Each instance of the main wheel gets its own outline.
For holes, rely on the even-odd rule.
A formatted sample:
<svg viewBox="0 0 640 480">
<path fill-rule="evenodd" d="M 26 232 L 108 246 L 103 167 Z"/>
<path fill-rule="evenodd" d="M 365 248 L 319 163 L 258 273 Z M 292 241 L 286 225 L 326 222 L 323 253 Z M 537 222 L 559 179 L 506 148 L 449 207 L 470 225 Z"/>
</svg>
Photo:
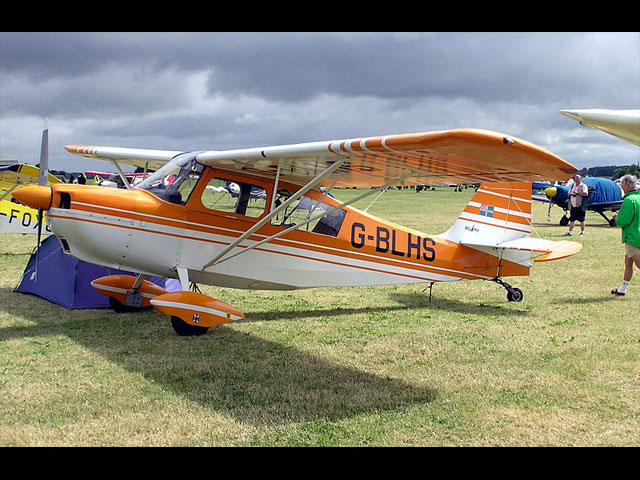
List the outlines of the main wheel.
<svg viewBox="0 0 640 480">
<path fill-rule="evenodd" d="M 569 223 L 569 218 L 565 215 L 562 216 L 559 222 L 560 227 L 561 226 L 567 226 Z"/>
<path fill-rule="evenodd" d="M 510 290 L 509 290 L 507 294 L 507 297 L 508 301 L 518 302 L 522 301 L 523 297 L 523 292 L 518 288 L 514 288 Z"/>
<path fill-rule="evenodd" d="M 111 308 L 117 313 L 122 313 L 135 312 L 140 310 L 143 308 L 139 307 L 131 306 L 123 304 L 120 301 L 113 297 L 109 297 L 109 303 Z"/>
<path fill-rule="evenodd" d="M 180 336 L 199 336 L 204 334 L 208 331 L 209 327 L 205 327 L 192 325 L 185 322 L 177 316 L 171 316 L 171 322 L 172 326 L 176 333 Z"/>
</svg>

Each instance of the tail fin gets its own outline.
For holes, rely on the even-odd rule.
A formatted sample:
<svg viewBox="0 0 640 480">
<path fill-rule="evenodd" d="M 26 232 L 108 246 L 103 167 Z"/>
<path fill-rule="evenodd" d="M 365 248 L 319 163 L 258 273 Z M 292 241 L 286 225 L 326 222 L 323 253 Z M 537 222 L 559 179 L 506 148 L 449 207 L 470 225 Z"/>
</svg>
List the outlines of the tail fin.
<svg viewBox="0 0 640 480">
<path fill-rule="evenodd" d="M 439 237 L 497 256 L 503 259 L 526 267 L 530 266 L 530 256 L 532 252 L 544 254 L 535 261 L 547 261 L 566 257 L 577 253 L 583 248 L 579 242 L 553 241 L 530 237 L 532 223 L 531 202 L 532 186 L 527 181 L 517 183 L 490 183 L 482 184 L 451 228 Z"/>
<path fill-rule="evenodd" d="M 530 236 L 532 219 L 531 210 L 531 182 L 519 182 L 517 183 L 486 183 L 481 185 L 451 228 L 440 236 L 454 242 L 464 244 L 490 246 L 496 246 L 504 242 Z"/>
</svg>

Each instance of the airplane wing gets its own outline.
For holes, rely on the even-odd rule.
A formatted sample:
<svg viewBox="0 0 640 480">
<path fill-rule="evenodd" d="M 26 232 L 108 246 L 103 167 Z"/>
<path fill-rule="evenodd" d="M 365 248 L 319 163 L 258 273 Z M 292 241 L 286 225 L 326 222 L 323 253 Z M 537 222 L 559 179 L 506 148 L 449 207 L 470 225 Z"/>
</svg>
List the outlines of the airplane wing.
<svg viewBox="0 0 640 480">
<path fill-rule="evenodd" d="M 600 210 L 604 210 L 619 209 L 622 204 L 622 200 L 618 201 L 612 202 L 589 202 L 587 208 L 596 211 Z"/>
<path fill-rule="evenodd" d="M 4 196 L 8 193 L 19 187 L 31 185 L 38 185 L 38 179 L 39 171 L 38 167 L 26 164 L 12 164 L 14 165 L 0 166 L 0 196 Z M 50 173 L 48 175 L 48 184 L 58 183 L 62 183 L 62 181 Z"/>
<path fill-rule="evenodd" d="M 156 150 L 99 146 L 69 145 L 64 147 L 70 153 L 90 158 L 108 161 L 116 161 L 122 164 L 145 168 L 149 170 L 157 170 L 176 156 L 184 152 L 178 151 Z"/>
<path fill-rule="evenodd" d="M 377 186 L 384 185 L 395 178 L 410 176 L 401 183 L 407 185 L 453 183 L 477 183 L 503 181 L 566 180 L 578 171 L 574 166 L 542 148 L 520 139 L 500 133 L 473 129 L 454 130 L 417 133 L 232 150 L 198 152 L 193 154 L 199 163 L 224 170 L 237 171 L 268 178 L 275 178 L 278 172 L 281 180 L 304 185 L 336 161 L 346 160 L 342 166 L 318 183 L 320 187 L 332 185 L 335 180 L 335 186 Z M 64 147 L 71 153 L 91 158 L 117 161 L 121 163 L 155 169 L 183 152 L 74 145 Z"/>
<path fill-rule="evenodd" d="M 533 200 L 545 203 L 549 203 L 550 201 L 549 197 L 537 195 L 532 195 L 532 200 Z"/>
<path fill-rule="evenodd" d="M 598 129 L 633 144 L 640 146 L 640 110 L 619 110 L 597 109 L 585 109 L 583 110 L 560 110 L 561 114 L 574 119 L 584 126 Z"/>
</svg>

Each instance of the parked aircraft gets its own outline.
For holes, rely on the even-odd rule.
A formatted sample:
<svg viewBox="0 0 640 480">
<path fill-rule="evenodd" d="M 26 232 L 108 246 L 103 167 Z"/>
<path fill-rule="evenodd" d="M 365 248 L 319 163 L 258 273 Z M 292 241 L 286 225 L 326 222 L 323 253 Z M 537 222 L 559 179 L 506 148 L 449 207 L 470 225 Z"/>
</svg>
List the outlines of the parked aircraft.
<svg viewBox="0 0 640 480">
<path fill-rule="evenodd" d="M 38 185 L 38 180 L 40 172 L 39 168 L 28 164 L 14 164 L 6 166 L 0 166 L 0 234 L 7 233 L 16 233 L 37 234 L 38 230 L 38 211 L 15 201 L 12 195 L 15 189 L 29 185 Z M 48 173 L 45 182 L 52 184 L 63 183 L 58 178 Z"/>
<path fill-rule="evenodd" d="M 587 201 L 586 210 L 598 213 L 608 222 L 610 226 L 616 226 L 615 220 L 608 218 L 605 214 L 606 211 L 614 212 L 620 209 L 624 195 L 623 191 L 616 182 L 604 178 L 594 177 L 583 177 L 582 182 L 586 184 L 590 195 L 583 201 Z M 534 195 L 532 199 L 549 203 L 548 216 L 548 220 L 550 221 L 551 206 L 556 205 L 563 209 L 564 213 L 559 222 L 560 225 L 565 226 L 569 223 L 568 214 L 570 209 L 568 199 L 568 193 L 569 189 L 573 183 L 571 179 L 566 186 L 549 186 L 544 189 L 545 196 Z"/>
<path fill-rule="evenodd" d="M 580 110 L 560 110 L 561 114 L 576 120 L 583 126 L 598 129 L 630 143 L 640 146 L 640 110 L 621 110 L 599 109 L 582 109 Z"/>
<path fill-rule="evenodd" d="M 33 207 L 47 210 L 49 225 L 68 253 L 86 262 L 138 272 L 139 276 L 109 276 L 93 281 L 94 287 L 111 298 L 113 308 L 151 305 L 170 320 L 179 335 L 200 335 L 210 327 L 245 317 L 238 309 L 188 288 L 192 282 L 244 289 L 291 289 L 332 286 L 380 285 L 481 279 L 493 281 L 506 288 L 509 301 L 522 301 L 522 291 L 505 282 L 502 277 L 529 275 L 532 254 L 536 261 L 554 260 L 576 254 L 583 246 L 575 242 L 531 238 L 531 182 L 544 179 L 568 180 L 577 170 L 572 165 L 540 147 L 508 135 L 481 130 L 463 129 L 233 150 L 188 152 L 74 145 L 64 147 L 72 154 L 113 162 L 120 173 L 120 163 L 157 171 L 142 182 L 126 190 L 64 184 L 47 187 L 27 187 L 15 192 L 16 198 Z M 350 206 L 355 202 L 392 185 L 445 184 L 450 183 L 482 183 L 451 228 L 440 235 L 430 235 L 386 221 Z M 145 280 L 150 274 L 181 279 L 182 291 L 169 293 Z M 367 187 L 350 201 L 340 202 L 329 193 L 335 187 Z M 224 188 L 234 182 L 240 189 L 235 197 Z"/>
</svg>

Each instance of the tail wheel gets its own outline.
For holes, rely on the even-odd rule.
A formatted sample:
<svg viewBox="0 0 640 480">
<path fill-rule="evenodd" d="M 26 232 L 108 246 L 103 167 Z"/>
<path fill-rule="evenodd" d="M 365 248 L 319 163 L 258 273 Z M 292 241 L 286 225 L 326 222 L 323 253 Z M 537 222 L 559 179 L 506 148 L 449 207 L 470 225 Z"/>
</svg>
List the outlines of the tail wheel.
<svg viewBox="0 0 640 480">
<path fill-rule="evenodd" d="M 180 336 L 199 336 L 204 334 L 208 331 L 209 327 L 205 327 L 188 324 L 177 316 L 171 316 L 171 322 L 172 326 L 176 333 Z"/>
<path fill-rule="evenodd" d="M 523 292 L 519 288 L 515 288 L 501 279 L 500 277 L 496 277 L 491 280 L 496 282 L 507 290 L 507 297 L 508 301 L 513 302 L 518 302 L 522 301 L 523 297 Z"/>
<path fill-rule="evenodd" d="M 518 288 L 513 288 L 509 290 L 508 289 L 507 297 L 508 301 L 517 302 L 518 302 L 522 301 L 523 297 L 523 292 Z"/>
</svg>

